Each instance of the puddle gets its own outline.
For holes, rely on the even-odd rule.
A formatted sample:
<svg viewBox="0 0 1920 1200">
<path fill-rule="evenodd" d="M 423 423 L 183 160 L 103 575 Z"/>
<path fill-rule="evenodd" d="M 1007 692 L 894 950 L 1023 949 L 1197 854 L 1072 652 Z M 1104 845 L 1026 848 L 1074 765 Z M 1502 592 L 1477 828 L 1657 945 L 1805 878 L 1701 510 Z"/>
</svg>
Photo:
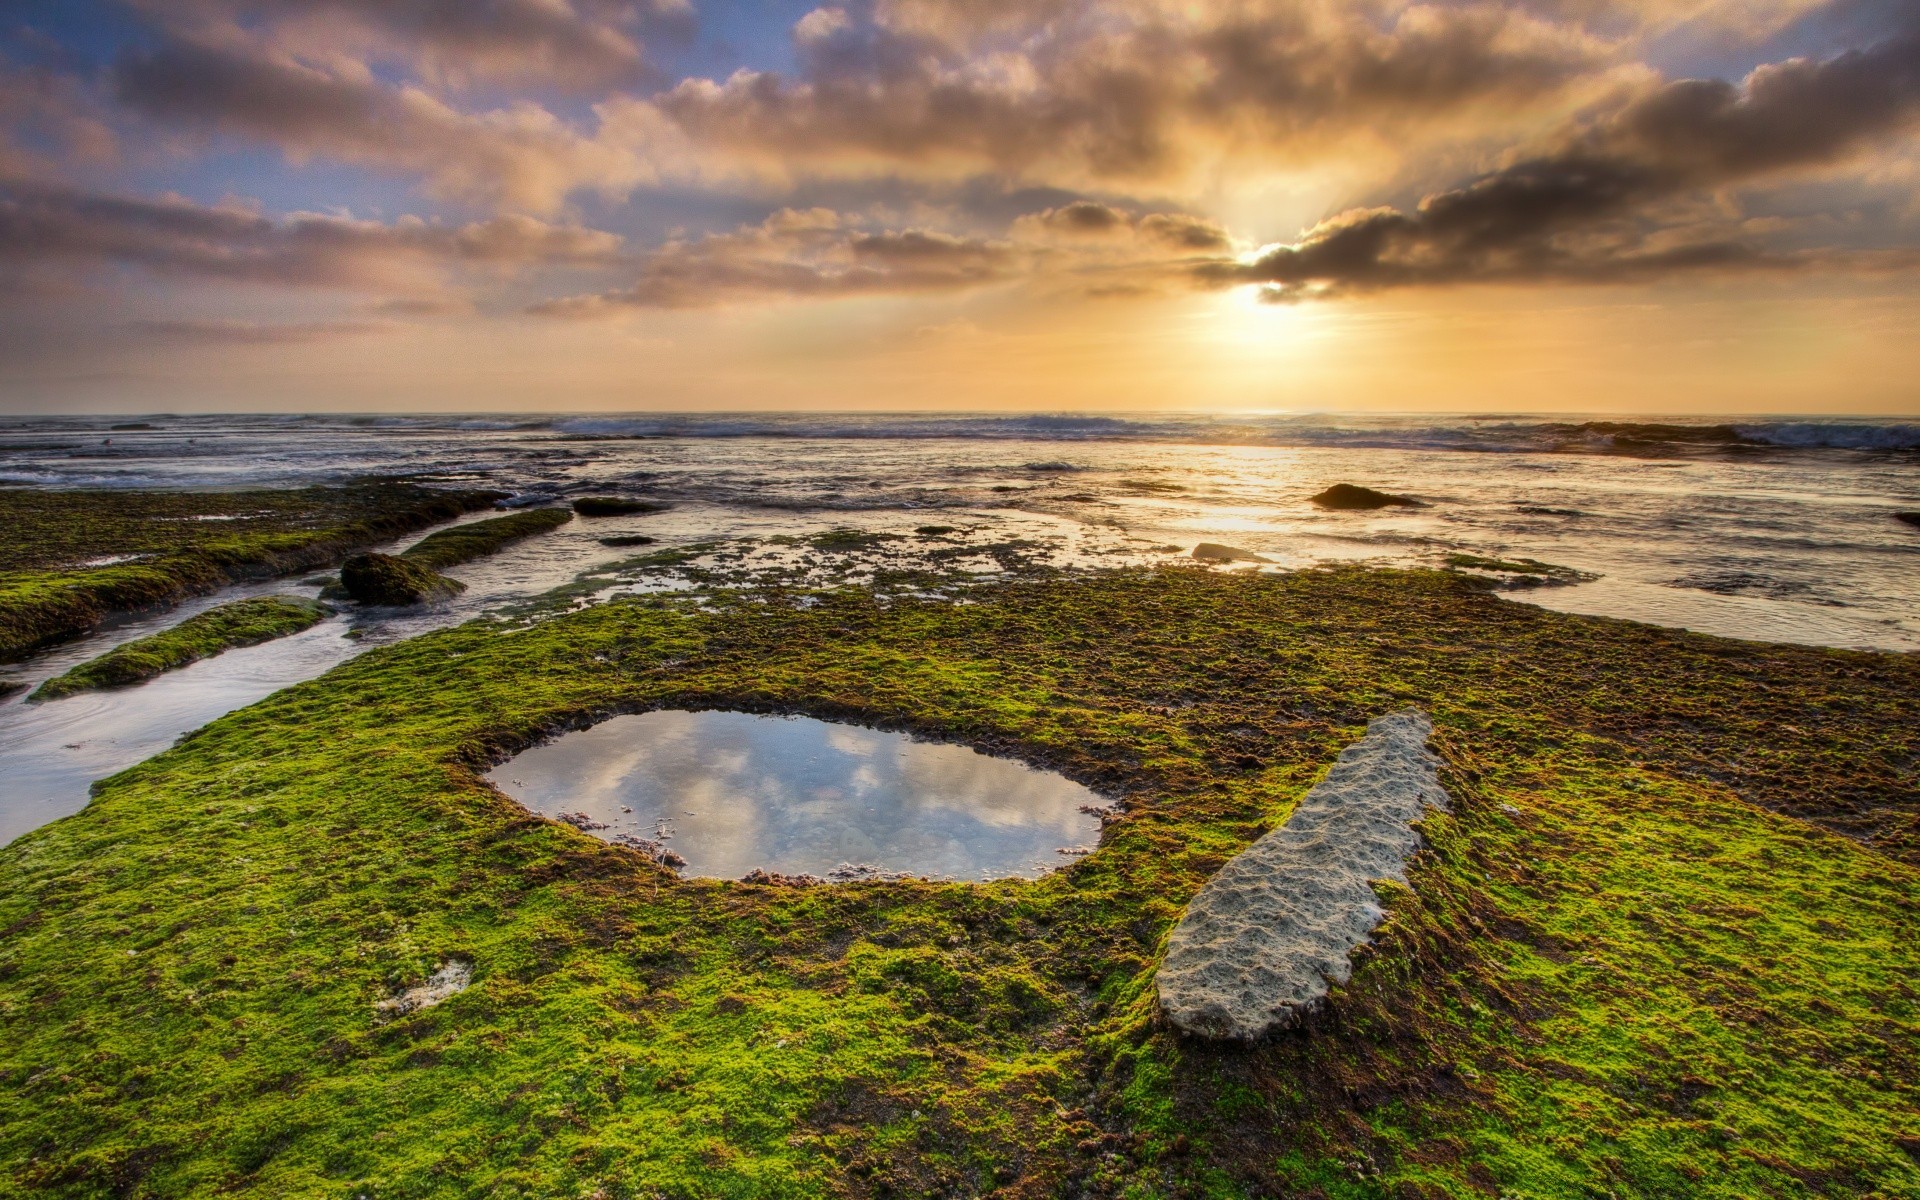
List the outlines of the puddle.
<svg viewBox="0 0 1920 1200">
<path fill-rule="evenodd" d="M 686 861 L 685 874 L 737 879 L 757 870 L 847 879 L 889 873 L 949 879 L 1032 878 L 1056 869 L 1097 842 L 1100 820 L 1086 810 L 1106 807 L 1101 796 L 1064 777 L 954 745 L 917 741 L 902 734 L 809 719 L 726 712 L 661 711 L 617 717 L 525 752 L 488 773 L 492 783 L 536 812 L 565 820 L 608 840 L 656 840 Z"/>
</svg>

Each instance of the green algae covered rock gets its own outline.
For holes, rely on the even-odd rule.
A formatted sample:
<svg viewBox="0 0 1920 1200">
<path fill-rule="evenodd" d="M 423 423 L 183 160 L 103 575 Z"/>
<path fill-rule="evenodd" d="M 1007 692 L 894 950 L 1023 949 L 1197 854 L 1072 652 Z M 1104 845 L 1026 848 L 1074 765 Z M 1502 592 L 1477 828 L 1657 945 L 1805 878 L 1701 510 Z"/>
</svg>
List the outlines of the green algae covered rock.
<svg viewBox="0 0 1920 1200">
<path fill-rule="evenodd" d="M 230 649 L 258 644 L 305 630 L 324 619 L 333 611 L 319 602 L 296 597 L 275 595 L 238 601 L 213 608 L 154 635 L 132 641 L 42 683 L 29 699 L 42 701 L 90 690 L 134 685 Z"/>
<path fill-rule="evenodd" d="M 433 572 L 495 553 L 511 543 L 552 530 L 571 521 L 574 514 L 561 508 L 540 508 L 456 526 L 433 533 L 402 552 L 401 558 Z"/>
<path fill-rule="evenodd" d="M 369 552 L 349 559 L 341 567 L 340 586 L 347 596 L 361 604 L 383 606 L 405 606 L 452 597 L 465 590 L 465 584 L 418 565 L 402 557 Z"/>
</svg>

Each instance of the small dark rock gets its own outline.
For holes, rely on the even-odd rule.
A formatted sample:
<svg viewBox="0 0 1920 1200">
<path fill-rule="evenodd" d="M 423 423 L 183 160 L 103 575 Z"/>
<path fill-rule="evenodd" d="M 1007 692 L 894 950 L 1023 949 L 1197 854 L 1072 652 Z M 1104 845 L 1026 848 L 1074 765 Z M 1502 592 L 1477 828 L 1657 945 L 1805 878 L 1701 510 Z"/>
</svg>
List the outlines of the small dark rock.
<svg viewBox="0 0 1920 1200">
<path fill-rule="evenodd" d="M 381 606 L 404 606 L 451 597 L 465 590 L 464 584 L 426 569 L 399 557 L 369 552 L 349 559 L 341 567 L 340 586 L 348 597 L 362 604 Z"/>
<path fill-rule="evenodd" d="M 1408 497 L 1395 495 L 1360 486 L 1342 483 L 1334 485 L 1311 498 L 1313 503 L 1323 508 L 1344 511 L 1358 511 L 1375 510 L 1387 507 L 1427 507 L 1423 503 Z"/>
<path fill-rule="evenodd" d="M 1894 519 L 1916 528 L 1920 528 L 1920 512 L 1895 512 Z"/>
<path fill-rule="evenodd" d="M 668 510 L 667 505 L 625 497 L 589 496 L 577 498 L 572 501 L 572 509 L 581 516 L 591 517 L 658 513 Z"/>
<path fill-rule="evenodd" d="M 650 536 L 638 535 L 618 535 L 598 539 L 600 544 L 611 547 L 625 547 L 649 545 L 653 544 L 658 540 Z"/>
</svg>

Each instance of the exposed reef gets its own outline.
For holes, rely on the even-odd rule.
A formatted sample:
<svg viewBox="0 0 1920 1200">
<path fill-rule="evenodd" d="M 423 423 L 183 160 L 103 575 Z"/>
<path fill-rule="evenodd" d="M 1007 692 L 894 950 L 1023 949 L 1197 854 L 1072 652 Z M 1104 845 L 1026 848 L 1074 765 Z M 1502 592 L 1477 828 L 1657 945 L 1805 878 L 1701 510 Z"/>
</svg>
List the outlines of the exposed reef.
<svg viewBox="0 0 1920 1200">
<path fill-rule="evenodd" d="M 1351 976 L 1351 952 L 1367 943 L 1386 915 L 1372 887 L 1383 880 L 1406 884 L 1405 863 L 1419 842 L 1413 826 L 1428 809 L 1449 807 L 1437 774 L 1439 761 L 1426 746 L 1432 725 L 1424 713 L 1412 709 L 1372 721 L 1364 738 L 1343 751 L 1325 778 L 1307 792 L 1284 824 L 1232 859 L 1201 888 L 1172 932 L 1156 984 L 1162 1013 L 1182 1032 L 1250 1042 L 1292 1024 Z"/>
<path fill-rule="evenodd" d="M 255 645 L 305 630 L 325 619 L 331 610 L 324 604 L 302 598 L 278 595 L 241 600 L 218 606 L 160 632 L 127 643 L 41 683 L 29 700 L 43 701 L 89 690 L 130 686 L 234 648 Z"/>
<path fill-rule="evenodd" d="M 1424 503 L 1410 497 L 1391 494 L 1356 485 L 1341 483 L 1330 487 L 1312 497 L 1311 502 L 1324 509 L 1340 511 L 1365 511 L 1393 507 L 1427 507 Z"/>
<path fill-rule="evenodd" d="M 16 660 L 49 643 L 85 634 L 115 613 L 159 608 L 245 580 L 295 574 L 334 564 L 354 551 L 491 504 L 500 492 L 434 490 L 408 482 L 376 481 L 342 487 L 216 492 L 54 491 L 0 488 L 0 522 L 8 531 L 0 543 L 0 661 Z"/>
</svg>

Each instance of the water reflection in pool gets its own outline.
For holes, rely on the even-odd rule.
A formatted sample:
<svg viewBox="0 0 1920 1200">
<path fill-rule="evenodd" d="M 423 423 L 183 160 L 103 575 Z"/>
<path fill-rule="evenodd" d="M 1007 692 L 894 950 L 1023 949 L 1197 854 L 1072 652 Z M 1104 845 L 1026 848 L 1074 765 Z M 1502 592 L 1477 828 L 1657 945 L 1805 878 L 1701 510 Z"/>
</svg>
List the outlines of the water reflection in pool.
<svg viewBox="0 0 1920 1200">
<path fill-rule="evenodd" d="M 535 811 L 551 816 L 578 813 L 607 827 L 593 832 L 608 839 L 667 836 L 666 846 L 685 859 L 687 874 L 734 879 L 755 871 L 845 877 L 863 868 L 940 878 L 1035 877 L 1070 861 L 1060 850 L 1091 846 L 1098 837 L 1099 818 L 1081 810 L 1105 805 L 1099 795 L 1063 777 L 958 746 L 917 741 L 900 734 L 815 720 L 723 712 L 660 711 L 614 718 L 529 750 L 489 773 L 491 782 Z"/>
</svg>

